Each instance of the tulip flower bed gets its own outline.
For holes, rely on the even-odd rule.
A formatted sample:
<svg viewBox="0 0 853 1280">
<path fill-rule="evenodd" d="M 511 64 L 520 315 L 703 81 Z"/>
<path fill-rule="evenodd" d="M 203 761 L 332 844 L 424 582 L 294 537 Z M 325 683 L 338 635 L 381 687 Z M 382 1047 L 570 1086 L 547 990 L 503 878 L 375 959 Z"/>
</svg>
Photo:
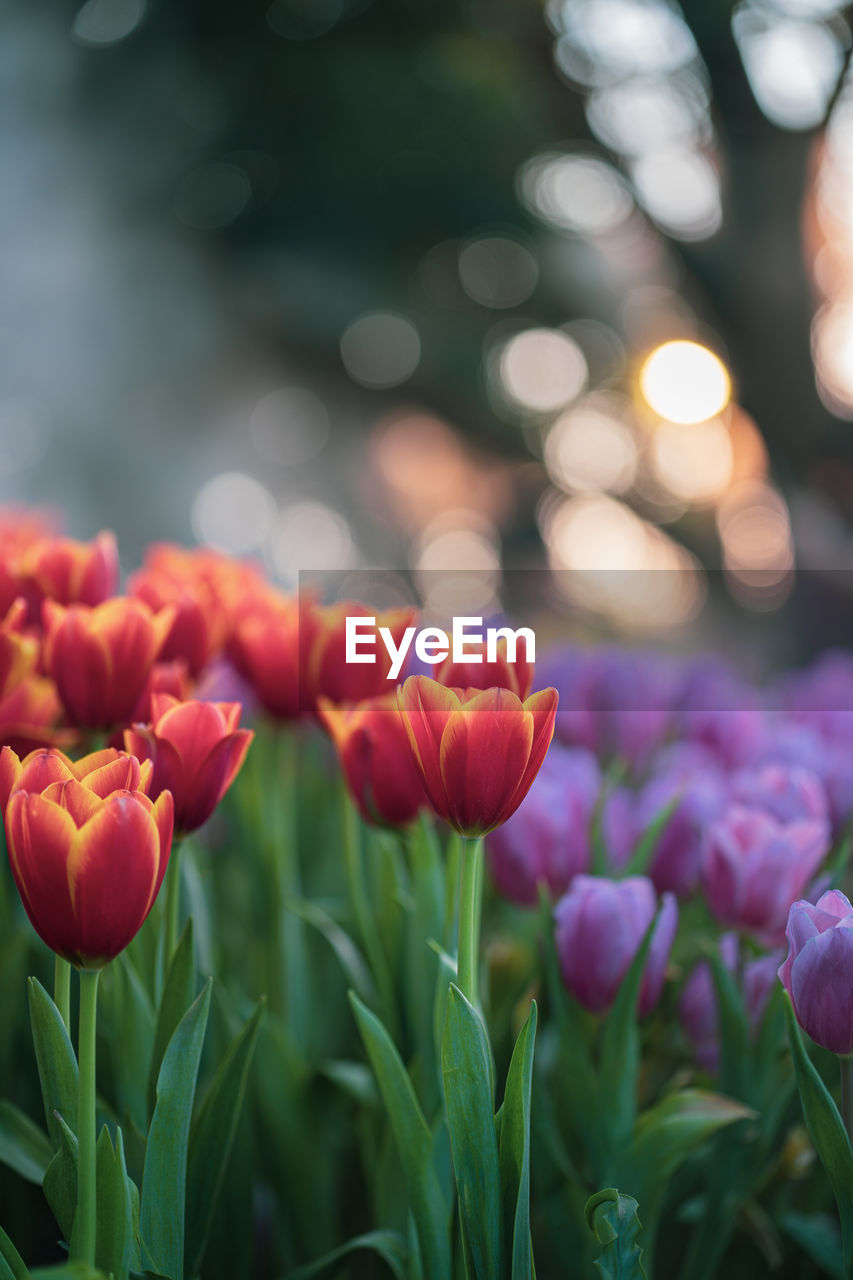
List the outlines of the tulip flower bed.
<svg viewBox="0 0 853 1280">
<path fill-rule="evenodd" d="M 613 650 L 557 650 L 534 666 L 500 649 L 389 682 L 386 655 L 373 665 L 345 661 L 345 618 L 373 616 L 364 605 L 288 599 L 252 568 L 209 551 L 155 546 L 119 596 L 116 547 L 107 533 L 86 544 L 58 538 L 33 515 L 21 511 L 0 519 L 0 789 L 7 853 L 0 868 L 0 968 L 4 1021 L 0 1049 L 0 1278 L 231 1280 L 387 1275 L 414 1280 L 621 1277 L 853 1276 L 853 909 L 843 893 L 853 802 L 853 656 L 838 654 L 760 689 L 745 685 L 724 662 Z M 403 610 L 376 619 L 398 643 L 413 614 Z"/>
</svg>

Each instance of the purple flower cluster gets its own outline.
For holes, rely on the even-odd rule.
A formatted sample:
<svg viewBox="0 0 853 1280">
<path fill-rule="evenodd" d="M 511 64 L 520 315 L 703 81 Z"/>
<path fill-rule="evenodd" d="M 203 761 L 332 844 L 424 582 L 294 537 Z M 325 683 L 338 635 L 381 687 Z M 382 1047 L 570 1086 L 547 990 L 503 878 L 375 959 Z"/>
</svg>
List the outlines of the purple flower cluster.
<svg viewBox="0 0 853 1280">
<path fill-rule="evenodd" d="M 556 938 L 565 984 L 583 1006 L 600 1012 L 608 1008 L 660 900 L 660 913 L 639 1003 L 644 1013 L 656 1002 L 677 919 L 676 901 L 700 895 L 718 926 L 749 936 L 752 947 L 773 948 L 783 942 L 790 909 L 797 899 L 815 899 L 821 891 L 820 871 L 835 837 L 853 814 L 853 658 L 831 654 L 810 669 L 761 690 L 749 684 L 718 658 L 678 659 L 643 652 L 562 650 L 541 664 L 538 683 L 553 684 L 560 693 L 555 742 L 537 781 L 512 819 L 488 839 L 489 866 L 500 893 L 520 905 L 534 906 L 542 886 L 555 903 Z M 682 1018 L 701 1058 L 711 1062 L 716 1010 L 707 964 L 694 971 L 681 994 Z M 752 1017 L 762 1008 L 779 957 L 758 955 L 739 976 Z M 653 826 L 657 832 L 642 876 L 618 877 Z M 607 876 L 592 876 L 595 838 L 604 846 Z M 800 919 L 808 904 L 799 901 L 791 917 Z M 724 958 L 735 941 L 723 943 Z"/>
</svg>

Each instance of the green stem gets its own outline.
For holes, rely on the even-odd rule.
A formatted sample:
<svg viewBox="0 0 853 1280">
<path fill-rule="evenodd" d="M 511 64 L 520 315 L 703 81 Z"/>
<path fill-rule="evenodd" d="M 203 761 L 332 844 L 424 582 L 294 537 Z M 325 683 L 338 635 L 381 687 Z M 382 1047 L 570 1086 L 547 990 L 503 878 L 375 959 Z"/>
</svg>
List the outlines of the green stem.
<svg viewBox="0 0 853 1280">
<path fill-rule="evenodd" d="M 181 842 L 174 839 L 166 875 L 165 922 L 164 972 L 167 972 L 177 945 L 179 930 L 180 882 L 180 864 Z"/>
<path fill-rule="evenodd" d="M 392 1037 L 398 1032 L 399 1024 L 392 974 L 369 903 L 363 863 L 360 818 L 347 790 L 345 780 L 341 775 L 341 787 L 343 818 L 344 853 L 352 907 L 359 933 L 383 1007 L 383 1017 Z"/>
<path fill-rule="evenodd" d="M 848 1136 L 853 1144 L 853 1057 L 849 1056 L 839 1057 L 841 1084 L 841 1113 Z"/>
<path fill-rule="evenodd" d="M 78 1201 L 75 1222 L 75 1259 L 93 1268 L 95 1261 L 96 1231 L 96 1137 L 95 1114 L 96 1047 L 96 1014 L 99 971 L 81 970 L 78 1052 L 79 1068 L 78 1127 Z"/>
<path fill-rule="evenodd" d="M 71 967 L 69 962 L 56 954 L 54 969 L 54 1002 L 61 1015 L 66 1028 L 70 1032 L 70 989 Z"/>
<path fill-rule="evenodd" d="M 268 793 L 272 797 L 274 826 L 271 852 L 275 890 L 277 895 L 277 924 L 281 937 L 279 950 L 283 967 L 283 986 L 287 1024 L 296 1043 L 305 1047 L 310 1027 L 308 992 L 306 985 L 308 976 L 304 922 L 287 905 L 290 900 L 299 901 L 303 896 L 299 859 L 298 787 L 300 740 L 294 729 L 277 727 L 273 757 L 275 773 Z"/>
<path fill-rule="evenodd" d="M 482 838 L 463 836 L 461 850 L 458 947 L 458 985 L 463 994 L 476 1006 L 478 1002 L 478 961 L 480 914 L 480 890 L 481 886 L 480 867 L 482 848 Z"/>
</svg>

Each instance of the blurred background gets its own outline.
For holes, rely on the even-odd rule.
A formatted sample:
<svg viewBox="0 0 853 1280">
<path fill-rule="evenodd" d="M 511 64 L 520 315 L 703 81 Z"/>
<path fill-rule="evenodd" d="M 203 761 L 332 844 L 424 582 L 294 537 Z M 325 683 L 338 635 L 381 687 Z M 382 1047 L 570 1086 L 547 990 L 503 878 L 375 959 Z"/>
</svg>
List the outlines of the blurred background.
<svg viewBox="0 0 853 1280">
<path fill-rule="evenodd" d="M 487 586 L 461 612 L 518 604 L 518 583 L 543 582 L 549 615 L 583 629 L 797 659 L 849 637 L 853 446 L 853 83 L 849 70 L 852 10 L 831 0 L 744 0 L 737 4 L 640 0 L 275 0 L 264 2 L 105 0 L 39 5 L 6 0 L 0 55 L 0 500 L 58 507 L 76 537 L 113 527 L 129 569 L 151 540 L 205 541 L 233 554 L 259 556 L 288 588 L 304 570 L 415 570 L 471 569 Z"/>
</svg>

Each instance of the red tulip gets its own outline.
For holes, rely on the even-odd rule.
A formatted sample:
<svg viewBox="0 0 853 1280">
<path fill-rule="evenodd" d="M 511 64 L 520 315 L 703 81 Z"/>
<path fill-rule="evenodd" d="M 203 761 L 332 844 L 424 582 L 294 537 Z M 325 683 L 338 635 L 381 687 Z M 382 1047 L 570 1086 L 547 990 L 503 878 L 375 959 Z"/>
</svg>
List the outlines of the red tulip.
<svg viewBox="0 0 853 1280">
<path fill-rule="evenodd" d="M 173 808 L 171 795 L 163 793 L 154 804 L 143 791 L 146 771 L 133 759 L 113 751 L 99 752 L 73 764 L 59 752 L 37 752 L 22 762 L 6 747 L 0 755 L 0 777 L 5 797 L 5 825 L 10 865 L 28 915 L 37 933 L 50 948 L 80 968 L 98 969 L 127 946 L 143 923 L 159 891 L 168 861 L 172 838 Z"/>
<path fill-rule="evenodd" d="M 144 602 L 128 598 L 117 598 L 92 608 L 78 604 L 66 608 L 48 600 L 44 602 L 42 614 L 45 634 L 42 657 L 46 673 L 53 678 L 69 719 L 73 724 L 90 729 L 106 728 L 118 724 L 127 724 L 173 622 L 175 612 L 168 608 L 154 615 Z"/>
<path fill-rule="evenodd" d="M 30 619 L 34 624 L 38 621 L 41 602 L 47 598 L 64 605 L 77 603 L 94 606 L 102 603 L 115 594 L 118 584 L 119 568 L 118 553 L 114 534 L 103 530 L 89 543 L 66 538 L 52 537 L 36 541 L 23 552 L 18 567 L 21 592 L 26 598 L 30 607 Z"/>
<path fill-rule="evenodd" d="M 224 603 L 209 582 L 187 569 L 146 567 L 131 575 L 128 584 L 129 595 L 144 601 L 154 612 L 168 605 L 175 609 L 175 618 L 160 655 L 162 660 L 182 659 L 186 661 L 190 674 L 195 677 L 211 659 L 221 651 L 225 641 L 228 620 Z"/>
<path fill-rule="evenodd" d="M 435 679 L 447 687 L 485 689 L 497 687 L 509 689 L 522 699 L 526 698 L 531 690 L 535 665 L 520 654 L 526 653 L 526 647 L 521 642 L 517 645 L 515 661 L 509 662 L 507 655 L 507 640 L 501 636 L 496 644 L 497 654 L 496 661 L 490 662 L 486 661 L 487 647 L 485 642 L 473 643 L 467 640 L 466 648 L 469 652 L 480 653 L 481 661 L 454 662 L 450 656 L 437 668 Z"/>
<path fill-rule="evenodd" d="M 428 802 L 415 764 L 397 706 L 395 694 L 391 694 L 355 703 L 336 705 L 321 696 L 318 700 L 319 715 L 335 744 L 348 787 L 364 819 L 372 824 L 396 827 L 406 826 Z"/>
<path fill-rule="evenodd" d="M 251 685 L 263 707 L 277 720 L 290 720 L 300 716 L 299 659 L 300 610 L 297 600 L 269 587 L 246 594 L 241 615 L 235 622 L 229 648 L 229 656 L 235 668 Z"/>
<path fill-rule="evenodd" d="M 480 836 L 505 822 L 520 805 L 540 768 L 553 736 L 558 694 L 551 688 L 535 693 L 522 702 L 516 694 L 503 688 L 451 690 L 424 676 L 411 676 L 397 692 L 399 709 L 431 806 L 440 817 L 465 836 Z"/>
<path fill-rule="evenodd" d="M 70 746 L 76 738 L 75 730 L 56 728 L 62 714 L 62 705 L 53 682 L 45 677 L 29 676 L 0 700 L 0 745 L 8 746 L 21 756 L 34 750 L 51 746 Z"/>
<path fill-rule="evenodd" d="M 244 598 L 264 589 L 265 583 L 260 565 L 236 559 L 204 546 L 188 549 L 175 544 L 161 543 L 148 548 L 144 562 L 144 570 L 170 577 L 189 584 L 203 596 L 210 592 L 224 616 L 225 638 L 229 636 L 234 625 L 242 614 Z"/>
<path fill-rule="evenodd" d="M 124 734 L 125 748 L 141 761 L 151 761 L 153 771 L 150 792 L 155 799 L 167 790 L 174 796 L 175 828 L 181 834 L 195 830 L 207 820 L 230 786 L 243 763 L 253 736 L 253 731 L 237 729 L 241 712 L 240 703 L 182 702 L 168 694 L 154 693 L 151 700 L 152 720 L 151 725 L 136 724 Z"/>
<path fill-rule="evenodd" d="M 21 595 L 21 583 L 19 573 L 19 566 L 22 555 L 33 543 L 54 537 L 59 527 L 59 522 L 55 513 L 10 505 L 0 507 L 0 613 L 6 613 L 13 601 Z"/>
<path fill-rule="evenodd" d="M 19 598 L 14 601 L 0 625 L 0 700 L 21 684 L 35 669 L 38 659 L 39 642 L 35 637 L 23 634 L 22 629 L 26 615 L 26 602 Z"/>
<path fill-rule="evenodd" d="M 406 628 L 412 625 L 415 617 L 414 610 L 401 609 L 374 614 L 363 605 L 346 601 L 323 607 L 303 597 L 300 610 L 300 637 L 302 704 L 306 709 L 316 713 L 317 700 L 321 695 L 336 703 L 357 702 L 367 698 L 381 696 L 393 691 L 394 683 L 387 678 L 393 662 L 383 644 L 377 643 L 375 650 L 376 663 L 346 663 L 346 618 L 375 616 L 376 634 L 382 626 L 390 631 L 395 645 L 399 646 Z"/>
</svg>

